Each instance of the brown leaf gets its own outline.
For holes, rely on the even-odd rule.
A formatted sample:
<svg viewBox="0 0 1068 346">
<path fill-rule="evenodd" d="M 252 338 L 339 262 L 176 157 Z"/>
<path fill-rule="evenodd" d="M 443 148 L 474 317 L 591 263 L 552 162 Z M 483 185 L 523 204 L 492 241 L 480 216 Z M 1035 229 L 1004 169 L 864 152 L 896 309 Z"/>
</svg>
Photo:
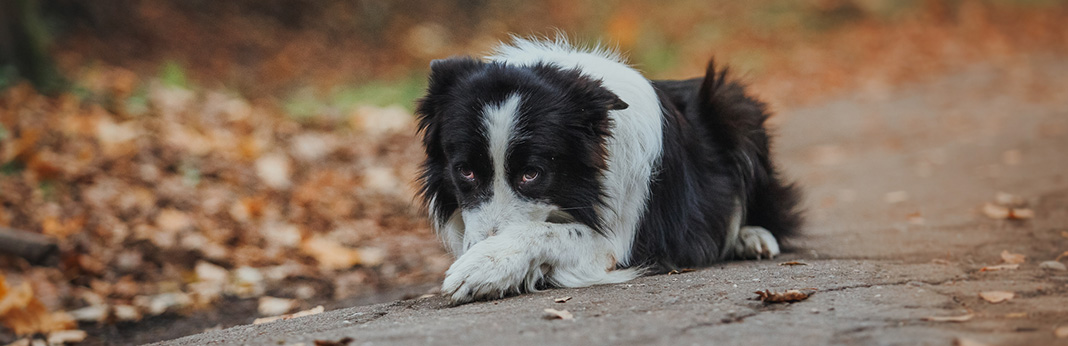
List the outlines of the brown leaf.
<svg viewBox="0 0 1068 346">
<path fill-rule="evenodd" d="M 336 341 L 332 340 L 314 340 L 314 346 L 345 346 L 349 344 L 355 340 L 350 337 L 345 337 Z"/>
<path fill-rule="evenodd" d="M 1010 219 L 1018 220 L 1027 219 L 1031 219 L 1035 217 L 1035 214 L 1033 210 L 1028 208 L 1012 208 L 1008 217 Z"/>
<path fill-rule="evenodd" d="M 1016 312 L 1012 313 L 1008 313 L 1003 316 L 1006 318 L 1025 318 L 1029 315 L 1028 314 L 1027 312 Z"/>
<path fill-rule="evenodd" d="M 996 205 L 991 203 L 985 203 L 982 209 L 983 214 L 992 219 L 997 219 L 999 220 L 1008 219 L 1011 213 L 1010 209 L 1005 207 Z"/>
<path fill-rule="evenodd" d="M 781 266 L 804 266 L 809 264 L 797 261 L 790 261 L 788 262 L 783 262 L 778 264 Z"/>
<path fill-rule="evenodd" d="M 1011 264 L 1020 264 L 1026 262 L 1026 256 L 1022 254 L 1017 254 L 1008 252 L 1007 250 L 1003 250 L 1000 256 L 1004 263 Z"/>
<path fill-rule="evenodd" d="M 979 293 L 979 296 L 983 299 L 991 303 L 998 303 L 1010 300 L 1016 295 L 1012 292 L 1004 291 L 987 291 Z"/>
<path fill-rule="evenodd" d="M 24 282 L 13 290 L 8 287 L 4 275 L 0 274 L 0 324 L 8 328 L 17 335 L 27 335 L 72 329 L 76 326 L 76 322 L 69 314 L 62 312 L 48 312 L 47 308 L 33 295 L 33 290 L 29 282 Z"/>
<path fill-rule="evenodd" d="M 1068 338 L 1068 325 L 1064 325 L 1066 326 L 1061 326 L 1056 328 L 1054 331 L 1055 336 L 1058 338 Z"/>
<path fill-rule="evenodd" d="M 543 310 L 546 314 L 543 318 L 550 319 L 573 320 L 573 315 L 569 311 L 565 310 L 559 310 L 548 308 Z"/>
<path fill-rule="evenodd" d="M 923 319 L 924 321 L 941 322 L 963 322 L 971 320 L 974 316 L 974 314 L 970 313 L 969 314 L 958 316 L 938 316 L 924 317 Z"/>
<path fill-rule="evenodd" d="M 564 303 L 572 299 L 573 298 L 569 296 L 567 297 L 558 298 L 554 299 L 554 302 L 559 303 Z"/>
<path fill-rule="evenodd" d="M 1005 270 L 1013 270 L 1018 269 L 1019 265 L 1020 264 L 1004 264 L 1000 265 L 992 266 L 981 267 L 980 272 L 996 271 Z"/>
<path fill-rule="evenodd" d="M 772 303 L 795 302 L 807 299 L 813 293 L 806 293 L 799 290 L 788 290 L 784 292 L 772 292 L 768 289 L 763 291 L 759 291 L 753 292 L 758 295 L 759 300 L 766 303 Z"/>
</svg>

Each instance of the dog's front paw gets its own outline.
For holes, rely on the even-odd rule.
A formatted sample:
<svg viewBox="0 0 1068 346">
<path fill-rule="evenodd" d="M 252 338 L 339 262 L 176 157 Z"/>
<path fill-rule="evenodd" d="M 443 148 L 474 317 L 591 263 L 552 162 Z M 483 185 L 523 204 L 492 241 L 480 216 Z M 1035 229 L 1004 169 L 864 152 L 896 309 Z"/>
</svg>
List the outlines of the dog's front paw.
<svg viewBox="0 0 1068 346">
<path fill-rule="evenodd" d="M 764 258 L 771 259 L 780 254 L 780 249 L 777 241 L 772 233 L 763 227 L 753 226 L 747 226 L 741 228 L 739 232 L 739 243 L 736 249 L 736 253 L 738 257 L 749 259 L 753 258 L 758 259 Z"/>
<path fill-rule="evenodd" d="M 540 276 L 535 270 L 535 259 L 526 254 L 523 250 L 501 241 L 502 237 L 492 237 L 474 245 L 451 265 L 446 274 L 442 289 L 444 294 L 457 304 L 467 303 L 479 299 L 497 299 L 511 293 L 520 293 L 526 285 L 532 286 Z"/>
</svg>

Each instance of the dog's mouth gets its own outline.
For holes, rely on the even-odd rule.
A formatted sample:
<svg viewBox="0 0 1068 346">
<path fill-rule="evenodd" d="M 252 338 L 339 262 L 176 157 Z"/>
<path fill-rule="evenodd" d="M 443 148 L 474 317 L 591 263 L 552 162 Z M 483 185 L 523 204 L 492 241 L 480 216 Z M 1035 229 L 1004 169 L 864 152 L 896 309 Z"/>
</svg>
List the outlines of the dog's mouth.
<svg viewBox="0 0 1068 346">
<path fill-rule="evenodd" d="M 576 220 L 571 214 L 561 210 L 555 210 L 550 212 L 545 221 L 549 223 L 562 224 L 569 224 L 577 222 Z"/>
</svg>

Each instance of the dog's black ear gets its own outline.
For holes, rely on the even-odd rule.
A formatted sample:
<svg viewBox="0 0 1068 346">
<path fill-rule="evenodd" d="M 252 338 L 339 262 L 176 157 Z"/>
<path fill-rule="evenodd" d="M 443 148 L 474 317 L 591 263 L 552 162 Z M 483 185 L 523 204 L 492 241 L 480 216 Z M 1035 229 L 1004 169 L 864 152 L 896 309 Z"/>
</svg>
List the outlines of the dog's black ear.
<svg viewBox="0 0 1068 346">
<path fill-rule="evenodd" d="M 428 91 L 428 96 L 438 95 L 447 91 L 461 78 L 471 73 L 481 67 L 485 63 L 470 57 L 453 57 L 451 58 L 433 60 L 430 65 L 430 71 Z"/>
</svg>

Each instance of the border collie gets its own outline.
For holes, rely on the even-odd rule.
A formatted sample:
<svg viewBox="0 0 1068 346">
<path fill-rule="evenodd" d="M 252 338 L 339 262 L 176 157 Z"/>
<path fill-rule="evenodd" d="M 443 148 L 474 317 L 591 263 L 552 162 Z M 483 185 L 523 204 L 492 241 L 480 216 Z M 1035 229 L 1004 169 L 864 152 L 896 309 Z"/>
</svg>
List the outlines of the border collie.
<svg viewBox="0 0 1068 346">
<path fill-rule="evenodd" d="M 432 61 L 427 95 L 418 102 L 417 113 L 426 156 L 420 181 L 422 197 L 434 227 L 456 259 L 447 272 L 442 291 L 455 303 L 497 298 L 547 287 L 576 287 L 628 281 L 642 274 L 705 266 L 732 258 L 770 258 L 780 253 L 778 240 L 799 232 L 798 189 L 782 181 L 771 161 L 768 135 L 763 124 L 768 115 L 765 105 L 747 94 L 743 86 L 709 63 L 705 77 L 678 81 L 648 81 L 617 53 L 604 48 L 578 48 L 563 40 L 532 40 L 517 38 L 510 44 L 503 44 L 485 59 L 458 57 Z"/>
</svg>

